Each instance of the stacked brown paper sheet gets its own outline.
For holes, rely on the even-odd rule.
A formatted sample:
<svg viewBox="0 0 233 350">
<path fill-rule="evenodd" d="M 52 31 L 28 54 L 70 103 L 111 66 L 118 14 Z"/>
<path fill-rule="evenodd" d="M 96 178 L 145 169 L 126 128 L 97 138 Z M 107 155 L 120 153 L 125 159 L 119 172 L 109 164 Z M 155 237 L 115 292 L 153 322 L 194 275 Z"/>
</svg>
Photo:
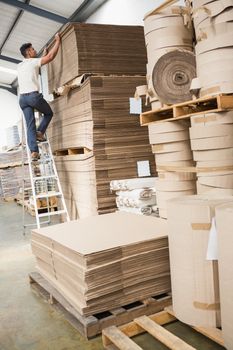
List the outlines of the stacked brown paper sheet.
<svg viewBox="0 0 233 350">
<path fill-rule="evenodd" d="M 138 117 L 129 114 L 129 97 L 133 96 L 136 86 L 145 83 L 145 77 L 102 77 L 91 76 L 78 88 L 70 91 L 68 95 L 57 98 L 51 104 L 55 116 L 49 127 L 48 134 L 53 151 L 68 149 L 80 149 L 80 154 L 57 156 L 55 159 L 65 198 L 72 218 L 84 217 L 115 210 L 116 206 L 114 194 L 110 192 L 110 181 L 115 179 L 136 178 L 138 174 L 137 161 L 149 161 L 151 174 L 155 174 L 155 167 L 148 137 L 148 129 L 140 127 Z"/>
<path fill-rule="evenodd" d="M 197 41 L 196 48 L 196 58 L 198 82 L 200 89 L 200 96 L 212 95 L 219 93 L 233 93 L 233 38 L 233 15 L 232 2 L 231 0 L 227 1 L 216 0 L 211 2 L 207 0 L 193 0 L 193 18 Z"/>
<path fill-rule="evenodd" d="M 113 213 L 70 222 L 42 229 L 33 229 L 32 234 L 32 249 L 37 261 L 38 270 L 82 315 L 90 315 L 118 307 L 145 298 L 170 291 L 170 280 L 166 221 L 161 219 L 125 213 Z"/>
<path fill-rule="evenodd" d="M 0 168 L 4 168 L 5 167 L 21 165 L 22 163 L 22 149 L 17 147 L 17 148 L 14 149 L 10 151 L 0 153 Z M 23 154 L 24 162 L 28 161 L 27 160 L 27 157 L 26 150 L 24 150 L 24 156 Z"/>
<path fill-rule="evenodd" d="M 18 147 L 10 151 L 0 153 L 0 185 L 1 189 L 0 198 L 5 199 L 11 199 L 15 198 L 19 191 L 22 186 L 23 179 L 26 181 L 24 186 L 28 187 L 30 186 L 29 169 L 27 164 L 24 165 L 24 173 L 22 166 L 22 155 L 25 163 L 27 159 L 26 150 L 25 150 L 23 156 L 22 153 L 22 149 Z"/>
<path fill-rule="evenodd" d="M 233 115 L 233 111 L 227 111 L 229 112 L 209 113 L 191 117 L 191 126 L 190 131 L 191 147 L 193 151 L 193 157 L 196 162 L 197 168 L 204 168 L 205 171 L 196 173 L 198 180 L 197 184 L 198 193 L 210 192 L 226 194 L 232 195 L 233 191 Z"/>
<path fill-rule="evenodd" d="M 168 218 L 169 240 L 169 248 L 171 267 L 172 293 L 173 299 L 173 308 L 177 318 L 181 321 L 193 326 L 216 327 L 220 327 L 220 301 L 219 295 L 218 262 L 215 260 L 207 260 L 207 251 L 209 239 L 209 234 L 213 217 L 217 206 L 226 203 L 233 203 L 232 197 L 215 197 L 199 196 L 188 196 L 181 198 L 177 198 L 168 202 Z"/>
<path fill-rule="evenodd" d="M 167 201 L 176 197 L 194 194 L 196 193 L 195 174 L 169 172 L 160 170 L 159 166 L 176 166 L 180 167 L 193 165 L 193 158 L 190 146 L 189 135 L 188 128 L 189 130 L 189 121 L 184 120 L 184 121 L 165 122 L 157 123 L 151 123 L 148 125 L 149 131 L 149 138 L 152 145 L 152 150 L 155 155 L 155 161 L 158 168 L 158 178 L 155 182 L 156 194 L 160 217 L 167 218 Z"/>
<path fill-rule="evenodd" d="M 70 23 L 61 34 L 62 44 L 55 59 L 48 65 L 48 71 L 49 91 L 52 92 L 76 77 L 85 73 L 92 73 L 100 75 L 145 75 L 146 71 L 146 54 L 144 37 L 143 32 L 143 27 L 137 26 L 103 25 L 97 24 L 75 23 Z"/>
<path fill-rule="evenodd" d="M 233 319 L 233 256 L 232 252 L 233 232 L 233 203 L 227 203 L 216 208 L 216 222 L 218 238 L 218 253 L 219 275 L 220 291 L 221 313 L 222 329 L 224 342 L 224 346 L 229 350 L 233 350 L 233 335 L 232 331 Z"/>
<path fill-rule="evenodd" d="M 193 49 L 192 40 L 193 42 L 193 34 L 189 8 L 176 6 L 172 6 L 156 13 L 150 14 L 145 17 L 144 24 L 145 39 L 146 43 L 148 61 L 147 68 L 148 93 L 153 109 L 161 107 L 158 99 L 165 104 L 177 103 L 191 98 L 189 91 L 190 84 L 192 79 L 195 75 L 195 61 L 192 53 Z M 162 76 L 159 75 L 162 71 Z"/>
</svg>

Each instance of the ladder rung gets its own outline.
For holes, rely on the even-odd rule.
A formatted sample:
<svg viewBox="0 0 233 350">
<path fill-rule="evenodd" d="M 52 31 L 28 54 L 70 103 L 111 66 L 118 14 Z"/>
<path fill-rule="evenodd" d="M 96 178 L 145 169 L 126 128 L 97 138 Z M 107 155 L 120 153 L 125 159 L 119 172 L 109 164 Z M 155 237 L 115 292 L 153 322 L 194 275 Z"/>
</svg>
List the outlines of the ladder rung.
<svg viewBox="0 0 233 350">
<path fill-rule="evenodd" d="M 39 177 L 34 176 L 33 179 L 34 181 L 39 180 L 48 179 L 53 178 L 57 178 L 57 176 L 55 175 L 48 175 L 44 176 L 37 176 Z"/>
<path fill-rule="evenodd" d="M 60 196 L 63 194 L 60 192 L 50 192 L 52 193 L 48 193 L 40 194 L 35 196 L 37 199 L 42 198 L 46 198 Z"/>
<path fill-rule="evenodd" d="M 39 219 L 41 217 L 51 216 L 58 215 L 66 213 L 66 211 L 64 210 L 58 210 L 60 211 L 56 211 L 44 213 L 38 214 Z"/>
<path fill-rule="evenodd" d="M 43 157 L 45 158 L 41 158 L 35 161 L 31 161 L 32 164 L 42 163 L 51 162 L 52 160 L 52 158 L 50 157 Z"/>
<path fill-rule="evenodd" d="M 45 141 L 40 141 L 38 142 L 38 146 L 45 144 L 48 144 L 50 142 L 47 140 Z"/>
</svg>

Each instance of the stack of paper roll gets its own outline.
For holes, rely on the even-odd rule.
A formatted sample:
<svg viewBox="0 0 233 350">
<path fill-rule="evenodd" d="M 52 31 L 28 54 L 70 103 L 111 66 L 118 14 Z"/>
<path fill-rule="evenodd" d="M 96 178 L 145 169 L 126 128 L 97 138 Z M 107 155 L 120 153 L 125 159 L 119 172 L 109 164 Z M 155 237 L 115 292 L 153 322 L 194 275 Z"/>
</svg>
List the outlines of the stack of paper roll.
<svg viewBox="0 0 233 350">
<path fill-rule="evenodd" d="M 148 94 L 152 105 L 152 110 L 161 106 L 158 99 L 165 104 L 171 104 L 184 101 L 191 98 L 189 89 L 192 79 L 195 75 L 195 61 L 193 53 L 193 35 L 189 8 L 183 7 L 173 6 L 159 12 L 153 11 L 145 16 L 144 21 L 144 29 L 148 60 L 147 69 Z M 162 77 L 160 76 L 162 72 Z"/>
<path fill-rule="evenodd" d="M 233 5 L 232 1 L 226 1 L 216 0 L 211 2 L 208 0 L 193 0 L 193 19 L 197 42 L 196 47 L 196 54 L 197 76 L 198 80 L 196 84 L 200 89 L 200 96 L 205 96 L 220 93 L 233 93 Z"/>
<path fill-rule="evenodd" d="M 214 327 L 220 326 L 220 308 L 219 287 L 218 264 L 217 260 L 207 260 L 207 250 L 209 258 L 215 258 L 212 251 L 208 251 L 209 235 L 212 221 L 216 207 L 225 203 L 232 203 L 232 197 L 227 196 L 219 198 L 209 198 L 206 196 L 188 196 L 186 197 L 173 199 L 168 204 L 169 249 L 171 272 L 172 288 L 173 308 L 177 318 L 181 321 L 193 326 Z M 225 232 L 221 232 L 221 237 L 225 234 Z M 230 274 L 226 276 L 229 278 Z"/>
<path fill-rule="evenodd" d="M 149 138 L 152 145 L 152 150 L 155 155 L 155 160 L 158 173 L 158 178 L 155 184 L 157 201 L 160 217 L 167 218 L 167 201 L 170 199 L 181 196 L 194 194 L 196 193 L 195 174 L 183 172 L 172 172 L 169 167 L 176 168 L 177 171 L 181 168 L 185 167 L 189 167 L 193 165 L 193 161 L 189 138 L 189 121 L 185 120 L 180 121 L 157 123 L 151 123 L 148 125 L 149 129 Z"/>
<path fill-rule="evenodd" d="M 209 191 L 216 193 L 233 195 L 233 111 L 226 111 L 228 112 L 208 113 L 191 117 L 191 126 L 190 131 L 191 147 L 193 151 L 193 157 L 196 162 L 197 169 L 199 169 L 197 173 L 197 190 L 199 194 Z"/>
<path fill-rule="evenodd" d="M 156 198 L 156 194 L 154 184 L 155 186 L 155 178 L 150 178 L 149 181 L 145 178 L 139 179 L 129 179 L 117 181 L 117 180 L 110 182 L 110 188 L 116 192 L 116 202 L 118 211 L 122 211 L 129 212 L 142 215 L 151 215 L 157 213 Z M 150 186 L 148 187 L 149 182 L 150 182 Z M 129 184 L 129 186 L 126 185 Z"/>
</svg>

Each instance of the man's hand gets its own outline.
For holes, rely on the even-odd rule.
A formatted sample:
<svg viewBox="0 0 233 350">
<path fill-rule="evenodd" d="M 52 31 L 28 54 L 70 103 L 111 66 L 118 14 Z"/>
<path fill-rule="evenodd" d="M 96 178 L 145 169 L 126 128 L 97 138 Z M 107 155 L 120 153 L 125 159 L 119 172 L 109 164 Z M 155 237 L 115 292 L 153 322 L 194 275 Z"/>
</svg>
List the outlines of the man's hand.
<svg viewBox="0 0 233 350">
<path fill-rule="evenodd" d="M 61 33 L 57 33 L 55 36 L 55 40 L 59 42 L 61 41 L 60 34 Z"/>
<path fill-rule="evenodd" d="M 43 52 L 42 57 L 46 56 L 48 53 L 48 49 L 46 48 L 44 48 Z"/>
<path fill-rule="evenodd" d="M 55 36 L 55 43 L 51 49 L 50 50 L 45 56 L 43 54 L 41 61 L 41 65 L 47 64 L 53 60 L 56 56 L 61 42 L 60 35 L 58 32 Z"/>
</svg>

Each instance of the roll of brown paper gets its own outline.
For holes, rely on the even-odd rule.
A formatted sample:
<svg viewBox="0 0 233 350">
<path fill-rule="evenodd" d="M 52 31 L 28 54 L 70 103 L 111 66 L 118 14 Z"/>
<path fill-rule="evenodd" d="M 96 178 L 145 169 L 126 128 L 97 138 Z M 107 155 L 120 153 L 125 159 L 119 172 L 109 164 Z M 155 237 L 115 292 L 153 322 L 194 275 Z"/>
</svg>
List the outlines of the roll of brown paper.
<svg viewBox="0 0 233 350">
<path fill-rule="evenodd" d="M 168 104 L 173 104 L 189 100 L 192 98 L 190 91 L 190 87 L 192 79 L 196 76 L 196 69 L 195 58 L 194 54 L 188 51 L 184 50 L 174 50 L 162 56 L 157 62 L 154 67 L 152 76 L 153 84 L 155 90 L 159 98 L 163 103 Z"/>
</svg>

